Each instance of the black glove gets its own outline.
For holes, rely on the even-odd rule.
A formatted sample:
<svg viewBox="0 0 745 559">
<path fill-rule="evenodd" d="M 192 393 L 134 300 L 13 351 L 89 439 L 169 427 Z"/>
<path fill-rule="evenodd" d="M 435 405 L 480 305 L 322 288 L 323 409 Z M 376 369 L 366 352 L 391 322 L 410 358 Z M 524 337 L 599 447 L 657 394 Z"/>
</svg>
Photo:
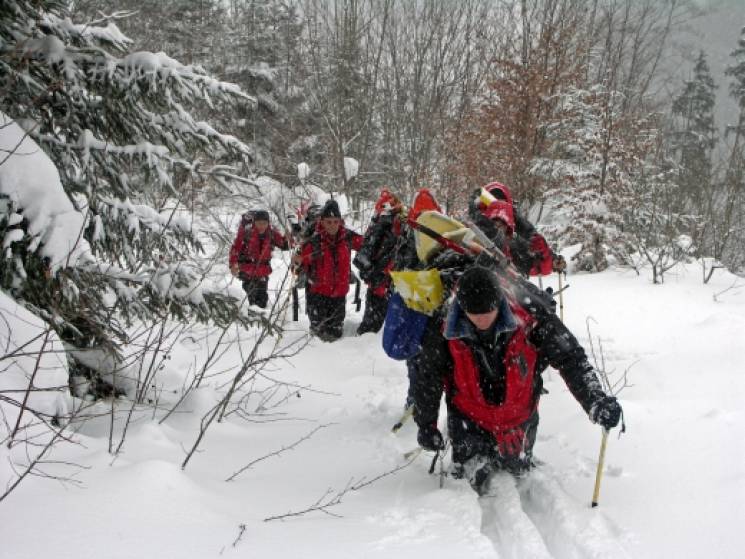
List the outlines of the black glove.
<svg viewBox="0 0 745 559">
<path fill-rule="evenodd" d="M 604 396 L 592 405 L 589 415 L 592 422 L 600 425 L 608 431 L 619 424 L 622 411 L 621 407 L 617 400 L 614 396 Z"/>
<path fill-rule="evenodd" d="M 442 435 L 435 425 L 430 425 L 420 426 L 417 437 L 418 444 L 424 449 L 430 451 L 436 451 L 444 449 L 444 441 Z"/>
<path fill-rule="evenodd" d="M 567 265 L 566 261 L 563 256 L 559 255 L 554 255 L 552 265 L 552 270 L 560 273 L 565 272 Z"/>
</svg>

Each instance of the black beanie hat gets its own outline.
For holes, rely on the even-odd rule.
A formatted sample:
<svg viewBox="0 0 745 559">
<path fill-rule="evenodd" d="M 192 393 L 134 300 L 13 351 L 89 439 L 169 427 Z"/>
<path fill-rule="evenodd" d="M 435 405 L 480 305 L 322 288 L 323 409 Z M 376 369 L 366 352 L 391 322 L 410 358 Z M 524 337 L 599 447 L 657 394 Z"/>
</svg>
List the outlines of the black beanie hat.
<svg viewBox="0 0 745 559">
<path fill-rule="evenodd" d="M 332 217 L 341 218 L 341 215 L 338 203 L 332 199 L 326 202 L 321 212 L 320 217 L 323 218 L 328 217 Z"/>
<path fill-rule="evenodd" d="M 487 268 L 476 266 L 465 271 L 459 280 L 456 293 L 456 299 L 463 310 L 472 314 L 484 314 L 498 308 L 503 297 L 495 273 Z"/>
<path fill-rule="evenodd" d="M 267 210 L 254 210 L 253 213 L 253 221 L 270 221 L 270 219 L 269 214 Z"/>
</svg>

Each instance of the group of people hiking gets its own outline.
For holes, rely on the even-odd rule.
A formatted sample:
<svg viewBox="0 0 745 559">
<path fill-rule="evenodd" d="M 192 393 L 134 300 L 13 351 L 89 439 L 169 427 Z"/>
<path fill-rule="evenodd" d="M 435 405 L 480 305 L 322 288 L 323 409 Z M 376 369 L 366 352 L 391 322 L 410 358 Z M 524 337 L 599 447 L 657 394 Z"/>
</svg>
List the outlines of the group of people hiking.
<svg viewBox="0 0 745 559">
<path fill-rule="evenodd" d="M 298 226 L 295 232 L 301 242 L 291 261 L 306 278 L 306 307 L 312 334 L 327 342 L 341 338 L 352 263 L 367 286 L 364 315 L 356 333 L 378 332 L 383 327 L 383 347 L 389 356 L 406 362 L 410 382 L 406 403 L 418 427 L 417 443 L 426 450 L 443 451 L 446 443 L 437 425 L 442 393 L 447 403 L 447 434 L 452 445 L 453 475 L 466 478 L 482 494 L 492 471 L 505 470 L 517 475 L 531 469 L 538 422 L 538 403 L 544 391 L 541 373 L 550 365 L 556 369 L 591 421 L 608 430 L 618 425 L 623 411 L 614 396 L 606 393 L 583 348 L 556 314 L 552 296 L 524 278 L 565 271 L 566 264 L 526 218 L 517 212 L 508 186 L 493 182 L 473 192 L 464 224 L 445 215 L 429 190 L 419 189 L 408 209 L 386 188 L 376 202 L 372 220 L 363 236 L 345 228 L 337 201 L 330 199 L 304 227 Z M 256 212 L 251 229 L 239 232 L 230 254 L 231 270 L 242 279 L 250 301 L 266 306 L 266 279 L 271 271 L 268 260 L 272 247 L 288 250 L 291 240 L 266 226 L 256 227 L 266 215 Z"/>
<path fill-rule="evenodd" d="M 232 274 L 241 280 L 249 303 L 265 309 L 268 303 L 268 279 L 271 272 L 270 260 L 273 248 L 284 250 L 297 249 L 292 258 L 292 264 L 305 289 L 306 309 L 310 324 L 310 333 L 324 341 L 333 341 L 341 338 L 345 314 L 346 297 L 350 286 L 352 251 L 360 251 L 364 240 L 363 236 L 345 227 L 337 200 L 330 199 L 320 209 L 315 206 L 305 208 L 304 223 L 295 223 L 292 231 L 284 234 L 269 226 L 269 213 L 265 210 L 256 210 L 244 215 L 237 234 L 230 251 L 229 263 Z"/>
</svg>

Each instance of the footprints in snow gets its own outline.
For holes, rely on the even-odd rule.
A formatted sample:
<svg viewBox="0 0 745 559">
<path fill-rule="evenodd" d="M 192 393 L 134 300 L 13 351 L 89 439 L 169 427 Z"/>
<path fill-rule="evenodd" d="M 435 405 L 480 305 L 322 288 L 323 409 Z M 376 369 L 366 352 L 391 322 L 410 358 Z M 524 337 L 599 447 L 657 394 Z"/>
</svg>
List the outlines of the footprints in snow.
<svg viewBox="0 0 745 559">
<path fill-rule="evenodd" d="M 479 499 L 482 509 L 482 531 L 493 543 L 500 559 L 628 559 L 628 555 L 618 542 L 618 536 L 611 528 L 600 511 L 589 507 L 586 503 L 579 503 L 566 494 L 557 478 L 546 467 L 532 472 L 525 478 L 518 480 L 508 474 L 498 474 L 491 479 L 488 495 Z"/>
</svg>

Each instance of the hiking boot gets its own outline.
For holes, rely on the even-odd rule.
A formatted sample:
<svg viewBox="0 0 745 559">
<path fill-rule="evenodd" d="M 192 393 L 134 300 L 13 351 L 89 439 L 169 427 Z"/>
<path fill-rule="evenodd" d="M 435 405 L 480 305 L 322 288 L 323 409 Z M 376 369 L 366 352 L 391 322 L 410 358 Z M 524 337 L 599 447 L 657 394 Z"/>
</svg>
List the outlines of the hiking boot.
<svg viewBox="0 0 745 559">
<path fill-rule="evenodd" d="M 453 479 L 462 479 L 465 477 L 465 473 L 463 464 L 459 463 L 452 463 L 451 468 L 449 474 Z"/>
<path fill-rule="evenodd" d="M 485 466 L 476 470 L 469 480 L 470 485 L 479 496 L 483 496 L 488 493 L 489 484 L 489 480 L 491 476 L 491 469 Z"/>
</svg>

